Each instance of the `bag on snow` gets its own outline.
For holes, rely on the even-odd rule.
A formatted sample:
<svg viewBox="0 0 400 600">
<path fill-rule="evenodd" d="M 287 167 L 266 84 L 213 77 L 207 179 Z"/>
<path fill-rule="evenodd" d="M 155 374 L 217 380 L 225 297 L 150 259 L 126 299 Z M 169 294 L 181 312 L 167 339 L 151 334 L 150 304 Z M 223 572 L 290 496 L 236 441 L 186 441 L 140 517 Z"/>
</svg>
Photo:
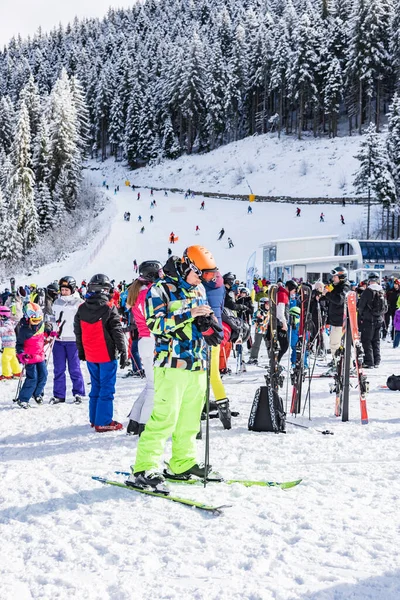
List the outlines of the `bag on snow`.
<svg viewBox="0 0 400 600">
<path fill-rule="evenodd" d="M 284 412 L 282 399 L 279 394 L 268 384 L 257 389 L 249 417 L 248 425 L 248 429 L 252 431 L 263 432 L 286 433 L 286 413 Z"/>
<path fill-rule="evenodd" d="M 393 391 L 400 391 L 400 376 L 397 376 L 393 374 L 394 375 L 389 376 L 387 380 L 386 384 L 389 389 Z"/>
</svg>

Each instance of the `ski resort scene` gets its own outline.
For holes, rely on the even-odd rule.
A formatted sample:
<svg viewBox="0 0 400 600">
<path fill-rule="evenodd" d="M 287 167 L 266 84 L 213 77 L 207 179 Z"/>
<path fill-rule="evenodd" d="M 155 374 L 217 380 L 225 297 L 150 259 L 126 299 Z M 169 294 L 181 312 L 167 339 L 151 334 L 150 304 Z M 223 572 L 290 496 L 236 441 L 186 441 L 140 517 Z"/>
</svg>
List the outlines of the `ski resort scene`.
<svg viewBox="0 0 400 600">
<path fill-rule="evenodd" d="M 400 600 L 400 588 L 400 0 L 72 0 L 68 3 L 16 0 L 1 7 L 0 38 L 0 600 Z"/>
</svg>

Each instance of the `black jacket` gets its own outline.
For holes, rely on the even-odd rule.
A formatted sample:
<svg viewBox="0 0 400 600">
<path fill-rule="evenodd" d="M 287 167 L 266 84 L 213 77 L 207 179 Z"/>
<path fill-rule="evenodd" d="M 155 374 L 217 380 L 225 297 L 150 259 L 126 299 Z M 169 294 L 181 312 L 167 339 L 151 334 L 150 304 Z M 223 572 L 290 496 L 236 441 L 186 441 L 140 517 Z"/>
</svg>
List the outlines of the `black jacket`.
<svg viewBox="0 0 400 600">
<path fill-rule="evenodd" d="M 237 300 L 237 304 L 246 308 L 246 314 L 243 310 L 243 316 L 245 320 L 247 323 L 251 323 L 252 317 L 253 317 L 254 309 L 252 301 L 250 296 L 245 296 L 247 297 L 239 297 Z"/>
<path fill-rule="evenodd" d="M 235 298 L 234 293 L 232 290 L 226 290 L 226 293 L 224 302 L 224 306 L 230 310 L 235 311 L 239 314 L 247 312 L 247 306 L 241 303 L 235 302 Z"/>
<path fill-rule="evenodd" d="M 361 323 L 378 323 L 383 321 L 386 310 L 379 315 L 373 314 L 371 308 L 373 304 L 375 294 L 383 294 L 382 288 L 379 284 L 375 283 L 368 286 L 361 296 L 358 305 L 358 311 L 359 319 Z"/>
<path fill-rule="evenodd" d="M 388 312 L 392 317 L 396 311 L 397 307 L 397 302 L 400 296 L 400 290 L 395 290 L 394 288 L 392 289 L 387 291 L 386 295 L 388 307 Z"/>
<path fill-rule="evenodd" d="M 339 281 L 338 285 L 335 285 L 332 291 L 326 293 L 325 297 L 328 301 L 328 314 L 327 323 L 333 326 L 342 326 L 343 324 L 344 309 L 345 297 L 348 291 L 350 291 L 350 286 L 347 280 L 343 281 Z"/>
</svg>

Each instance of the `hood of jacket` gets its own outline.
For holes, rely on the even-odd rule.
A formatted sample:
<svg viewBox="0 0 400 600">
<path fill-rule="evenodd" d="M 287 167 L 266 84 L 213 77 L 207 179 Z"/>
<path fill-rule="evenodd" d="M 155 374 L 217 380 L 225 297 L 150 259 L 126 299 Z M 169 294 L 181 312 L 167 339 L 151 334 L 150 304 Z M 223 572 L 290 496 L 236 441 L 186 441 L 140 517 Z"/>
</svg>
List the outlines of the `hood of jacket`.
<svg viewBox="0 0 400 600">
<path fill-rule="evenodd" d="M 384 290 L 383 289 L 381 285 L 377 283 L 374 282 L 369 285 L 368 288 L 374 291 L 380 292 Z"/>
</svg>

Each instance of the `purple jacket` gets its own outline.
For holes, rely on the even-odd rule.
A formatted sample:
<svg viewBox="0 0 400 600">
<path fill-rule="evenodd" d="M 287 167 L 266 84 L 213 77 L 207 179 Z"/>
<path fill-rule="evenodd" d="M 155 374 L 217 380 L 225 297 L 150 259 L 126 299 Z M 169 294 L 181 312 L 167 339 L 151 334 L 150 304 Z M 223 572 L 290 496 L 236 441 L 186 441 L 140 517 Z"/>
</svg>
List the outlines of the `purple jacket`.
<svg viewBox="0 0 400 600">
<path fill-rule="evenodd" d="M 400 309 L 397 309 L 394 316 L 394 320 L 393 324 L 395 332 L 396 331 L 400 331 Z"/>
</svg>

